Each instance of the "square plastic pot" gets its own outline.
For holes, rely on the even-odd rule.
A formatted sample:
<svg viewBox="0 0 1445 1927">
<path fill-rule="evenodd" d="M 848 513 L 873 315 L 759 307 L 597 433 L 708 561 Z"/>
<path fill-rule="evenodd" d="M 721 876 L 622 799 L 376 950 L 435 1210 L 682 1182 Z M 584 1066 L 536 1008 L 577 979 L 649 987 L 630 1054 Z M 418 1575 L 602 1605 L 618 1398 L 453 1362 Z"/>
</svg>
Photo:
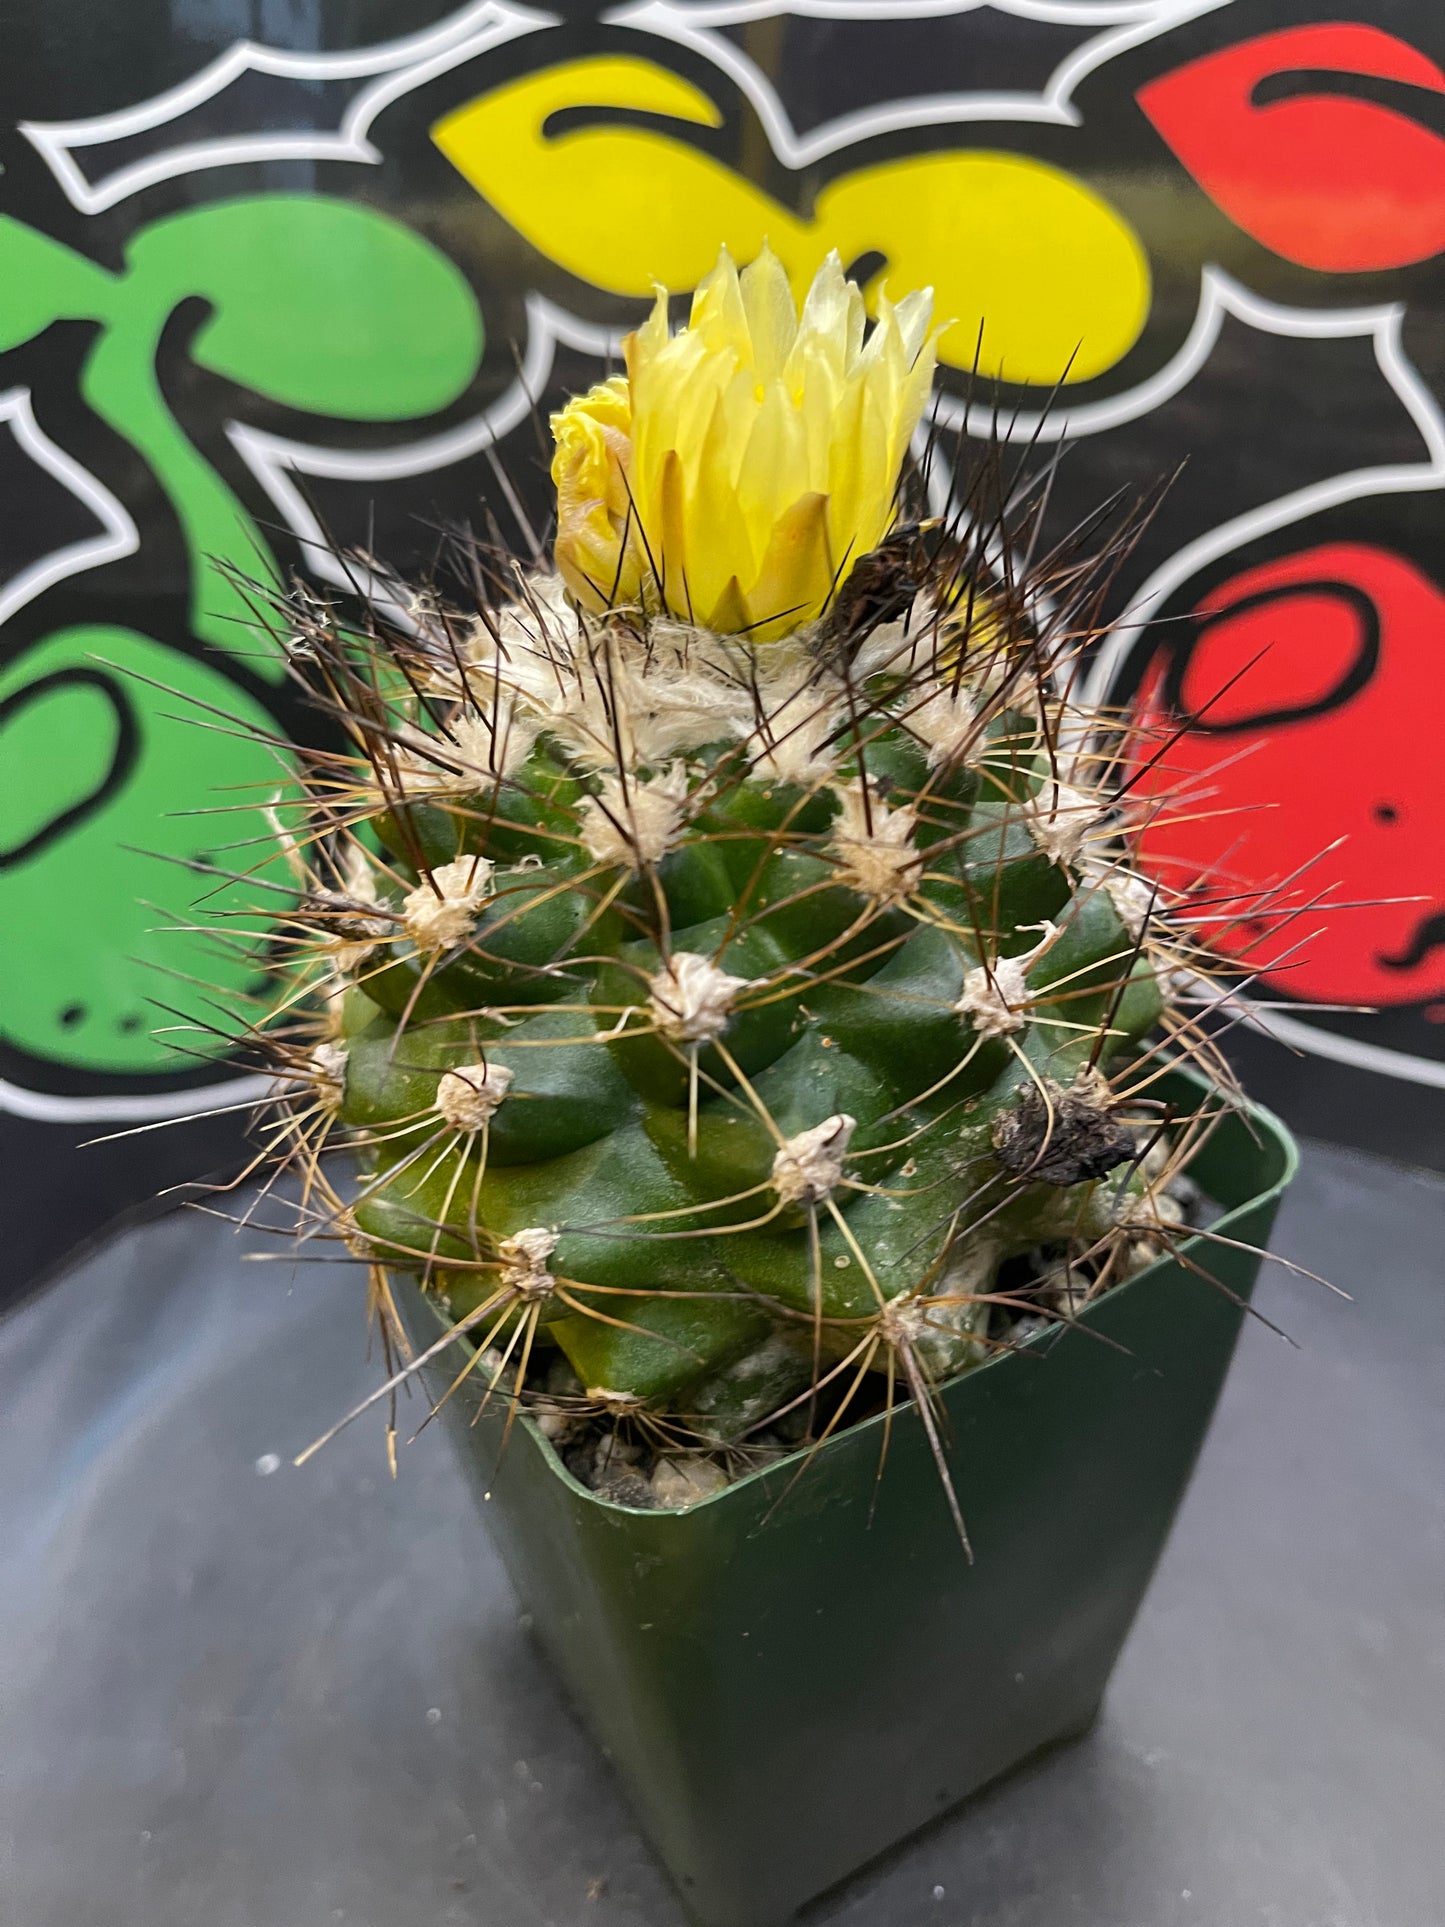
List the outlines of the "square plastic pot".
<svg viewBox="0 0 1445 1927">
<path fill-rule="evenodd" d="M 778 1462 L 685 1511 L 639 1511 L 604 1502 L 570 1476 L 540 1431 L 519 1419 L 499 1459 L 503 1414 L 456 1397 L 447 1403 L 503 1559 L 536 1634 L 626 1788 L 638 1817 L 694 1919 L 708 1927 L 776 1927 L 804 1903 L 1016 1764 L 1089 1726 L 1161 1552 L 1215 1407 L 1259 1263 L 1252 1253 L 1195 1238 L 1183 1253 L 1218 1283 L 1209 1283 L 1174 1258 L 1159 1261 L 1087 1308 L 1083 1330 L 1055 1327 L 942 1388 L 949 1458 L 975 1551 L 971 1566 L 960 1549 L 916 1410 L 897 1411 L 880 1480 L 881 1417 L 836 1434 L 798 1475 L 803 1455 Z M 1225 1213 L 1214 1230 L 1262 1247 L 1297 1158 L 1284 1126 L 1260 1109 L 1221 1123 L 1192 1172 Z M 418 1344 L 437 1337 L 439 1311 L 407 1284 L 397 1295 Z"/>
</svg>

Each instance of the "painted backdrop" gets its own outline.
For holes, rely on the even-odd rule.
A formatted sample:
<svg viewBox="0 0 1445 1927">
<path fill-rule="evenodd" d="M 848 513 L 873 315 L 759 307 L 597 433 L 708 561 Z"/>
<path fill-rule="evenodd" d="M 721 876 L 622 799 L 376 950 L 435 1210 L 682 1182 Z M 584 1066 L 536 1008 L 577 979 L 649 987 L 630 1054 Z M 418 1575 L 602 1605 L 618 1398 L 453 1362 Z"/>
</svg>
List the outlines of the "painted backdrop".
<svg viewBox="0 0 1445 1927">
<path fill-rule="evenodd" d="M 1149 862 L 1178 887 L 1221 869 L 1244 889 L 1295 876 L 1301 916 L 1288 944 L 1242 924 L 1225 941 L 1258 975 L 1275 1041 L 1246 1043 L 1250 1071 L 1301 1123 L 1437 1162 L 1445 1157 L 1445 669 L 1445 15 L 1418 0 L 862 0 L 569 0 L 548 9 L 492 0 L 455 8 L 416 0 L 10 0 L 0 131 L 0 1123 L 13 1261 L 34 1265 L 123 1204 L 227 1154 L 235 1126 L 219 1119 L 77 1152 L 81 1139 L 243 1100 L 222 1039 L 257 1003 L 266 925 L 236 917 L 224 942 L 195 928 L 198 896 L 226 909 L 225 869 L 257 869 L 285 905 L 267 802 L 287 784 L 286 738 L 316 725 L 289 702 L 278 648 L 256 624 L 247 580 L 298 565 L 335 580 L 327 536 L 413 568 L 485 498 L 518 546 L 544 500 L 535 406 L 595 380 L 659 280 L 688 290 L 726 242 L 744 258 L 766 237 L 800 285 L 834 246 L 871 294 L 931 282 L 955 326 L 943 343 L 938 415 L 947 427 L 1070 445 L 1050 506 L 1061 527 L 1108 490 L 1178 476 L 1115 588 L 1118 634 L 1091 672 L 1096 697 L 1191 725 L 1181 749 L 1211 807 L 1148 842 Z"/>
</svg>

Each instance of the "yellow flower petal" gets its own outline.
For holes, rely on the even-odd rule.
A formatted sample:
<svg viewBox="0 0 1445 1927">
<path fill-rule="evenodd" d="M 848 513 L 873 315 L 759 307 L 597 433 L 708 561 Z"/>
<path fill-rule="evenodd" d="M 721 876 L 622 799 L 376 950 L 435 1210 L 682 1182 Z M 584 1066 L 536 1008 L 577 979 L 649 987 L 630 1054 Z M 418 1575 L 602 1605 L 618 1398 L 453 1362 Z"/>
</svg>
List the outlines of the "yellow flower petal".
<svg viewBox="0 0 1445 1927">
<path fill-rule="evenodd" d="M 730 578 L 724 590 L 705 619 L 708 626 L 719 633 L 728 634 L 741 634 L 749 628 L 750 617 L 737 580 L 736 576 Z"/>
<path fill-rule="evenodd" d="M 760 256 L 742 271 L 739 281 L 758 378 L 766 382 L 780 377 L 798 332 L 798 317 L 786 271 L 766 244 Z"/>
<path fill-rule="evenodd" d="M 863 298 L 834 252 L 823 262 L 798 313 L 784 267 L 766 247 L 741 275 L 725 249 L 694 292 L 688 327 L 669 335 L 666 295 L 660 290 L 647 322 L 625 344 L 626 377 L 601 384 L 554 416 L 558 568 L 579 603 L 599 611 L 610 597 L 761 642 L 776 640 L 823 613 L 842 567 L 878 545 L 893 517 L 899 473 L 933 381 L 932 294 L 925 289 L 894 307 L 880 292 L 876 326 L 866 340 Z"/>
<path fill-rule="evenodd" d="M 827 524 L 827 497 L 813 492 L 796 502 L 774 522 L 768 547 L 755 581 L 745 596 L 749 612 L 749 635 L 756 642 L 772 641 L 791 632 L 803 620 L 819 611 L 829 596 L 834 572 L 830 553 Z"/>
</svg>

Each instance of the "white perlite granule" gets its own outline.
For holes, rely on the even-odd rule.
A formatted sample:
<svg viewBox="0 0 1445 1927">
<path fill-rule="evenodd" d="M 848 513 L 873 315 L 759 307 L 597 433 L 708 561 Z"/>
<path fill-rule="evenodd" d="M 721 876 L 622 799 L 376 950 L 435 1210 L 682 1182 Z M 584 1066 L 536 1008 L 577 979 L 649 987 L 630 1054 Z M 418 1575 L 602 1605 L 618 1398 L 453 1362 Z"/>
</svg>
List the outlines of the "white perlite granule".
<svg viewBox="0 0 1445 1927">
<path fill-rule="evenodd" d="M 490 894 L 494 866 L 487 858 L 467 856 L 435 868 L 402 902 L 403 926 L 419 952 L 433 953 L 461 942 L 473 932 L 479 911 Z"/>
<path fill-rule="evenodd" d="M 697 1503 L 725 1489 L 729 1483 L 726 1471 L 713 1461 L 703 1458 L 661 1457 L 654 1469 L 651 1480 L 653 1504 L 659 1508 L 678 1509 Z"/>
</svg>

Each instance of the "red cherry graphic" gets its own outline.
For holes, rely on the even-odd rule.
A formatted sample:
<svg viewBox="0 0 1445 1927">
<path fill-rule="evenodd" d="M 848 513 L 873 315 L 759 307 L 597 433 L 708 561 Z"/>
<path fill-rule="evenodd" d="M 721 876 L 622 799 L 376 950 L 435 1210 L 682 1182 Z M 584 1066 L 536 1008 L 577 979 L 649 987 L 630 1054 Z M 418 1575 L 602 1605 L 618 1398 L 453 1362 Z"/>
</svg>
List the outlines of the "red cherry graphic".
<svg viewBox="0 0 1445 1927">
<path fill-rule="evenodd" d="M 1355 272 L 1397 267 L 1427 259 L 1445 247 L 1445 138 L 1409 116 L 1417 109 L 1438 125 L 1445 71 L 1408 43 L 1369 25 L 1344 23 L 1302 27 L 1266 34 L 1199 59 L 1146 85 L 1136 98 L 1158 132 L 1212 200 L 1253 238 L 1294 264 L 1330 272 Z"/>
<path fill-rule="evenodd" d="M 1205 914 L 1238 913 L 1238 922 L 1200 923 L 1199 934 L 1291 994 L 1312 1001 L 1393 1005 L 1422 1003 L 1445 994 L 1445 786 L 1440 779 L 1440 742 L 1445 739 L 1445 594 L 1412 564 L 1377 547 L 1337 542 L 1244 571 L 1201 601 L 1190 624 L 1168 625 L 1134 704 L 1146 730 L 1133 797 L 1162 811 L 1140 838 L 1143 865 L 1168 888 L 1196 892 Z M 1336 902 L 1408 898 L 1363 909 L 1302 907 L 1325 892 Z M 1148 759 L 1183 722 L 1191 725 L 1151 768 Z M 1286 888 L 1273 905 L 1259 897 L 1279 884 Z M 1283 906 L 1301 910 L 1292 920 L 1271 913 Z"/>
</svg>

